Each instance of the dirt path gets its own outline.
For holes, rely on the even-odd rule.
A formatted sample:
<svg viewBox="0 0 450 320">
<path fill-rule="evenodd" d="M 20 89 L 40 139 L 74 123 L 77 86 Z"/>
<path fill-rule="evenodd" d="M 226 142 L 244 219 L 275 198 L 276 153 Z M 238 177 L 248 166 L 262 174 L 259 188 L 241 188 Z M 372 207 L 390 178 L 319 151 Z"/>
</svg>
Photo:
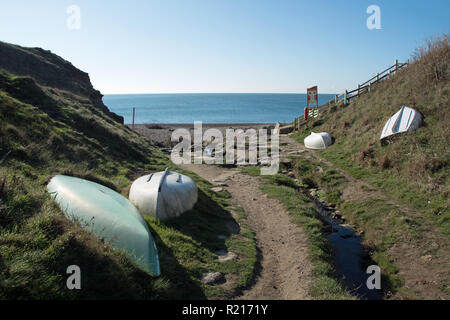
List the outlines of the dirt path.
<svg viewBox="0 0 450 320">
<path fill-rule="evenodd" d="M 449 239 L 444 237 L 436 227 L 426 219 L 421 219 L 421 225 L 416 227 L 420 232 L 420 241 L 414 241 L 406 236 L 401 242 L 395 244 L 388 250 L 388 254 L 394 258 L 394 263 L 399 269 L 399 274 L 404 282 L 404 288 L 425 299 L 447 299 L 450 297 L 441 290 L 443 286 L 449 286 L 448 267 L 448 253 L 450 248 Z M 370 198 L 376 199 L 380 199 L 393 206 L 401 212 L 404 217 L 424 217 L 421 212 L 404 204 L 398 203 L 382 190 L 377 189 L 363 180 L 355 178 L 345 171 L 324 159 L 315 151 L 306 149 L 303 145 L 288 136 L 280 136 L 280 144 L 282 145 L 280 154 L 291 154 L 295 152 L 303 157 L 314 158 L 319 164 L 323 163 L 343 174 L 349 182 L 343 191 L 342 198 L 346 201 L 353 201 L 362 200 Z M 400 299 L 408 297 L 399 296 Z"/>
<path fill-rule="evenodd" d="M 231 201 L 244 209 L 249 224 L 255 233 L 257 245 L 260 255 L 259 267 L 253 285 L 242 293 L 237 299 L 310 299 L 308 292 L 311 280 L 312 266 L 308 257 L 308 243 L 307 238 L 303 230 L 291 222 L 287 212 L 278 201 L 268 198 L 259 190 L 260 182 L 258 177 L 241 174 L 237 169 L 227 169 L 215 166 L 197 165 L 183 165 L 182 167 L 195 173 L 214 184 L 221 184 L 232 196 Z"/>
</svg>

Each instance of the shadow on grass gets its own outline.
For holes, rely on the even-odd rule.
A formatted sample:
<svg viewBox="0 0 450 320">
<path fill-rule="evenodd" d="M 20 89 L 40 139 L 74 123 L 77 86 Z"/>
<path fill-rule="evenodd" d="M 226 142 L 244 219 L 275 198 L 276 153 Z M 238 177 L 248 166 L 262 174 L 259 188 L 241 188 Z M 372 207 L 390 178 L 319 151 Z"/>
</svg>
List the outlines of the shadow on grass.
<svg viewBox="0 0 450 320">
<path fill-rule="evenodd" d="M 239 225 L 229 212 L 202 191 L 198 189 L 198 201 L 193 209 L 177 218 L 166 221 L 165 224 L 190 237 L 209 250 L 213 252 L 226 248 L 225 242 L 225 238 L 229 238 L 233 234 L 239 233 Z M 218 235 L 225 236 L 219 238 Z"/>
<path fill-rule="evenodd" d="M 199 284 L 192 280 L 188 272 L 178 261 L 172 249 L 165 245 L 165 244 L 156 232 L 149 226 L 150 229 L 157 246 L 160 261 L 161 273 L 161 280 L 167 280 L 165 289 L 163 294 L 159 294 L 154 298 L 165 300 L 202 300 L 206 299 L 204 291 Z"/>
</svg>

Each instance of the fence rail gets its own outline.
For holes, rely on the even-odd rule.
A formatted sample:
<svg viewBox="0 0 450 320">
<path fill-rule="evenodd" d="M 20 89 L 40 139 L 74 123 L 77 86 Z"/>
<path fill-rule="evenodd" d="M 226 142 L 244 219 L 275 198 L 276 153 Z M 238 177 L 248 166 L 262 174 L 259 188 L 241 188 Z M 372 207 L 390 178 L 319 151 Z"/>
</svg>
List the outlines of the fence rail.
<svg viewBox="0 0 450 320">
<path fill-rule="evenodd" d="M 409 61 L 404 63 L 400 63 L 396 59 L 394 64 L 381 72 L 378 73 L 373 77 L 361 84 L 358 84 L 358 87 L 352 90 L 346 90 L 342 93 L 337 95 L 336 94 L 334 99 L 328 101 L 328 103 L 322 106 L 318 107 L 313 107 L 313 109 L 320 109 L 334 105 L 336 106 L 340 104 L 346 105 L 351 102 L 351 100 L 365 93 L 370 92 L 371 86 L 392 76 L 397 72 L 405 67 L 409 65 Z M 303 116 L 300 117 L 295 118 L 293 122 L 293 130 L 299 130 L 302 125 L 307 124 Z M 314 118 L 318 116 L 316 112 Z"/>
</svg>

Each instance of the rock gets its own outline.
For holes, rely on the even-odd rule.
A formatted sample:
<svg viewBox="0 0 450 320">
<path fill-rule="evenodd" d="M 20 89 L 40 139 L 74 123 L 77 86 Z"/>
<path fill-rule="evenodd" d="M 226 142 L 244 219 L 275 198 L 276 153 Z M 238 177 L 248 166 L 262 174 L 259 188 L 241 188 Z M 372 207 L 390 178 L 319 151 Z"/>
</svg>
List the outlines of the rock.
<svg viewBox="0 0 450 320">
<path fill-rule="evenodd" d="M 432 255 L 425 255 L 421 257 L 422 262 L 427 263 L 431 261 L 432 259 Z"/>
<path fill-rule="evenodd" d="M 229 252 L 225 255 L 220 255 L 219 254 L 218 261 L 222 263 L 225 262 L 233 260 L 237 258 L 237 254 L 236 254 L 232 252 Z"/>
<path fill-rule="evenodd" d="M 312 197 L 316 197 L 317 195 L 317 189 L 310 189 L 310 194 Z"/>
<path fill-rule="evenodd" d="M 217 186 L 227 187 L 228 185 L 226 183 L 222 182 L 220 183 L 216 183 Z"/>
<path fill-rule="evenodd" d="M 336 219 L 338 219 L 342 218 L 342 215 L 338 214 L 339 213 L 335 213 L 331 215 L 333 216 L 332 217 Z"/>
<path fill-rule="evenodd" d="M 220 234 L 220 235 L 217 236 L 217 238 L 221 240 L 225 240 L 229 239 L 229 236 Z"/>
<path fill-rule="evenodd" d="M 215 187 L 210 189 L 212 190 L 212 191 L 217 193 L 220 192 L 224 191 L 223 187 Z"/>
<path fill-rule="evenodd" d="M 288 176 L 292 178 L 296 177 L 295 176 L 295 173 L 291 171 L 287 173 Z"/>
<path fill-rule="evenodd" d="M 203 283 L 209 285 L 224 283 L 225 282 L 225 278 L 223 274 L 219 272 L 208 272 L 204 274 L 203 275 L 201 281 Z"/>
</svg>

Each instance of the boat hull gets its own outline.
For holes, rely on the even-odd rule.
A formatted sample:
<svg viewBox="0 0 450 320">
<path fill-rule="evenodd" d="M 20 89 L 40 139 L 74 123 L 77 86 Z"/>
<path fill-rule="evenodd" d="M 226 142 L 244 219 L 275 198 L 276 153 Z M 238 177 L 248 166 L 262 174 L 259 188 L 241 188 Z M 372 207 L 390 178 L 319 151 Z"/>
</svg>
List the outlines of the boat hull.
<svg viewBox="0 0 450 320">
<path fill-rule="evenodd" d="M 332 144 L 332 140 L 330 135 L 329 134 L 324 132 L 320 133 L 316 133 L 312 132 L 310 136 L 309 136 L 304 139 L 304 144 L 306 148 L 318 150 L 321 149 L 325 149 Z"/>
<path fill-rule="evenodd" d="M 386 123 L 380 136 L 380 140 L 383 140 L 391 136 L 401 133 L 414 131 L 418 129 L 422 123 L 423 119 L 422 115 L 414 109 L 410 108 L 404 105 L 400 110 L 391 117 Z"/>
<path fill-rule="evenodd" d="M 152 174 L 141 177 L 134 181 L 130 189 L 129 196 L 130 201 L 139 209 L 142 214 L 153 216 L 161 220 L 165 220 L 177 217 L 183 213 L 192 209 L 197 201 L 198 197 L 198 191 L 194 182 L 190 177 L 166 170 L 166 171 Z"/>
<path fill-rule="evenodd" d="M 114 247 L 123 249 L 138 266 L 154 276 L 160 276 L 159 258 L 156 245 L 147 224 L 137 209 L 132 205 L 130 201 L 118 193 L 102 185 L 79 178 L 58 175 L 51 179 L 47 188 L 53 199 L 57 202 L 64 213 L 70 220 L 79 222 L 84 229 L 107 241 Z"/>
</svg>

